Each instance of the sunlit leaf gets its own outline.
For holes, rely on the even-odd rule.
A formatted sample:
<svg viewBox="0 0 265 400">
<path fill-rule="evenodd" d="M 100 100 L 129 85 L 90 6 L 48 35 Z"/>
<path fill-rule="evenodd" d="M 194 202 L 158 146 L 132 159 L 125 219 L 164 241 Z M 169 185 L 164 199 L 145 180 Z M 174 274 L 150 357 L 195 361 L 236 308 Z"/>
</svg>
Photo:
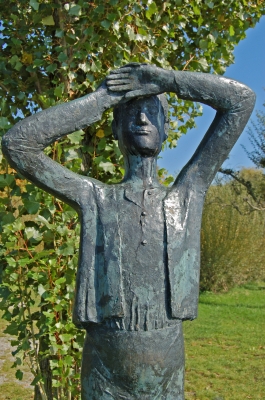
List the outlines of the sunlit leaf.
<svg viewBox="0 0 265 400">
<path fill-rule="evenodd" d="M 55 25 L 54 19 L 52 15 L 46 17 L 45 16 L 42 20 L 43 25 L 51 26 Z"/>
<path fill-rule="evenodd" d="M 30 0 L 30 2 L 29 3 L 32 8 L 36 11 L 38 11 L 39 7 L 39 5 L 38 1 L 34 0 Z"/>
</svg>

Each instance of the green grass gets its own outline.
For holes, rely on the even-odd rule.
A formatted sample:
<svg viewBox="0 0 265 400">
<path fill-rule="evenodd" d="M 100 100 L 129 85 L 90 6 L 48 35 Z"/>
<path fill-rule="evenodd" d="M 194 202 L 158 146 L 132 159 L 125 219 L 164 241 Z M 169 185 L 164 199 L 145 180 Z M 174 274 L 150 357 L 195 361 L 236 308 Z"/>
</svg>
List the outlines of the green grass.
<svg viewBox="0 0 265 400">
<path fill-rule="evenodd" d="M 260 284 L 250 284 L 236 288 L 227 293 L 221 294 L 205 293 L 200 296 L 199 313 L 198 320 L 184 323 L 186 354 L 186 377 L 185 400 L 224 400 L 265 399 L 265 283 Z M 4 375 L 9 379 L 0 385 L 0 400 L 32 400 L 32 390 L 24 387 L 14 378 L 14 371 L 11 367 L 10 354 L 6 353 L 0 369 L 0 376 Z M 5 336 L 2 332 L 6 323 L 0 319 L 0 345 Z"/>
<path fill-rule="evenodd" d="M 265 399 L 265 283 L 251 284 L 236 288 L 227 293 L 221 294 L 205 293 L 200 296 L 199 315 L 198 319 L 192 323 L 186 321 L 184 325 L 186 352 L 186 400 L 194 399 L 201 400 L 207 399 L 212 400 L 222 400 Z"/>
</svg>

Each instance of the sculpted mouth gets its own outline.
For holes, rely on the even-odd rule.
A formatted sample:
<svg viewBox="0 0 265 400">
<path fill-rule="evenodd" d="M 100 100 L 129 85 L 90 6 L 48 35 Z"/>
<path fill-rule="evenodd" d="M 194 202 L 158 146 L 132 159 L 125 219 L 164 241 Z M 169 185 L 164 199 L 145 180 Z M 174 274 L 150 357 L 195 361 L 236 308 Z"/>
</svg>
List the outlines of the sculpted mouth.
<svg viewBox="0 0 265 400">
<path fill-rule="evenodd" d="M 140 128 L 142 129 L 138 129 L 134 132 L 137 134 L 142 135 L 147 135 L 151 133 L 150 129 Z"/>
</svg>

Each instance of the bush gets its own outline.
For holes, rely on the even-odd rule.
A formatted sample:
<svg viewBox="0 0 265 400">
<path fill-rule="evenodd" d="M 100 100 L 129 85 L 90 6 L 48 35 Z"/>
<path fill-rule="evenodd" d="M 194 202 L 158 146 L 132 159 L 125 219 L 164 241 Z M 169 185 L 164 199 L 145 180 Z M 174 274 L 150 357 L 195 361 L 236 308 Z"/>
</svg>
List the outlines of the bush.
<svg viewBox="0 0 265 400">
<path fill-rule="evenodd" d="M 265 226 L 265 215 L 264 211 L 257 211 L 246 202 L 247 198 L 246 188 L 234 180 L 225 184 L 217 185 L 210 187 L 206 199 L 203 215 L 201 237 L 201 282 L 200 286 L 201 290 L 226 290 L 231 287 L 245 282 L 265 279 L 264 257 L 265 255 L 265 238 L 264 234 Z M 264 176 L 261 171 L 255 170 L 243 170 L 240 175 L 247 179 L 251 179 L 257 193 L 264 183 Z"/>
</svg>

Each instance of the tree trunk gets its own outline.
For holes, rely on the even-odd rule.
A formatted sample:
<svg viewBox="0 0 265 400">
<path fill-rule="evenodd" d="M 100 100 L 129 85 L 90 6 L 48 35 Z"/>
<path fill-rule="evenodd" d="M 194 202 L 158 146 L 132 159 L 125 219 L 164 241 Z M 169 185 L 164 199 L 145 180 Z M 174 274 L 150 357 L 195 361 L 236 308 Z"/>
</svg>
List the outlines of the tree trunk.
<svg viewBox="0 0 265 400">
<path fill-rule="evenodd" d="M 53 396 L 52 383 L 52 373 L 49 362 L 49 355 L 44 355 L 46 356 L 40 356 L 40 363 L 39 361 L 40 371 L 44 382 L 45 396 L 42 394 L 38 385 L 35 386 L 34 396 L 34 400 L 52 400 L 57 398 Z M 47 342 L 45 337 L 41 337 L 40 339 L 39 354 L 41 354 L 45 353 L 48 348 L 47 346 Z"/>
</svg>

